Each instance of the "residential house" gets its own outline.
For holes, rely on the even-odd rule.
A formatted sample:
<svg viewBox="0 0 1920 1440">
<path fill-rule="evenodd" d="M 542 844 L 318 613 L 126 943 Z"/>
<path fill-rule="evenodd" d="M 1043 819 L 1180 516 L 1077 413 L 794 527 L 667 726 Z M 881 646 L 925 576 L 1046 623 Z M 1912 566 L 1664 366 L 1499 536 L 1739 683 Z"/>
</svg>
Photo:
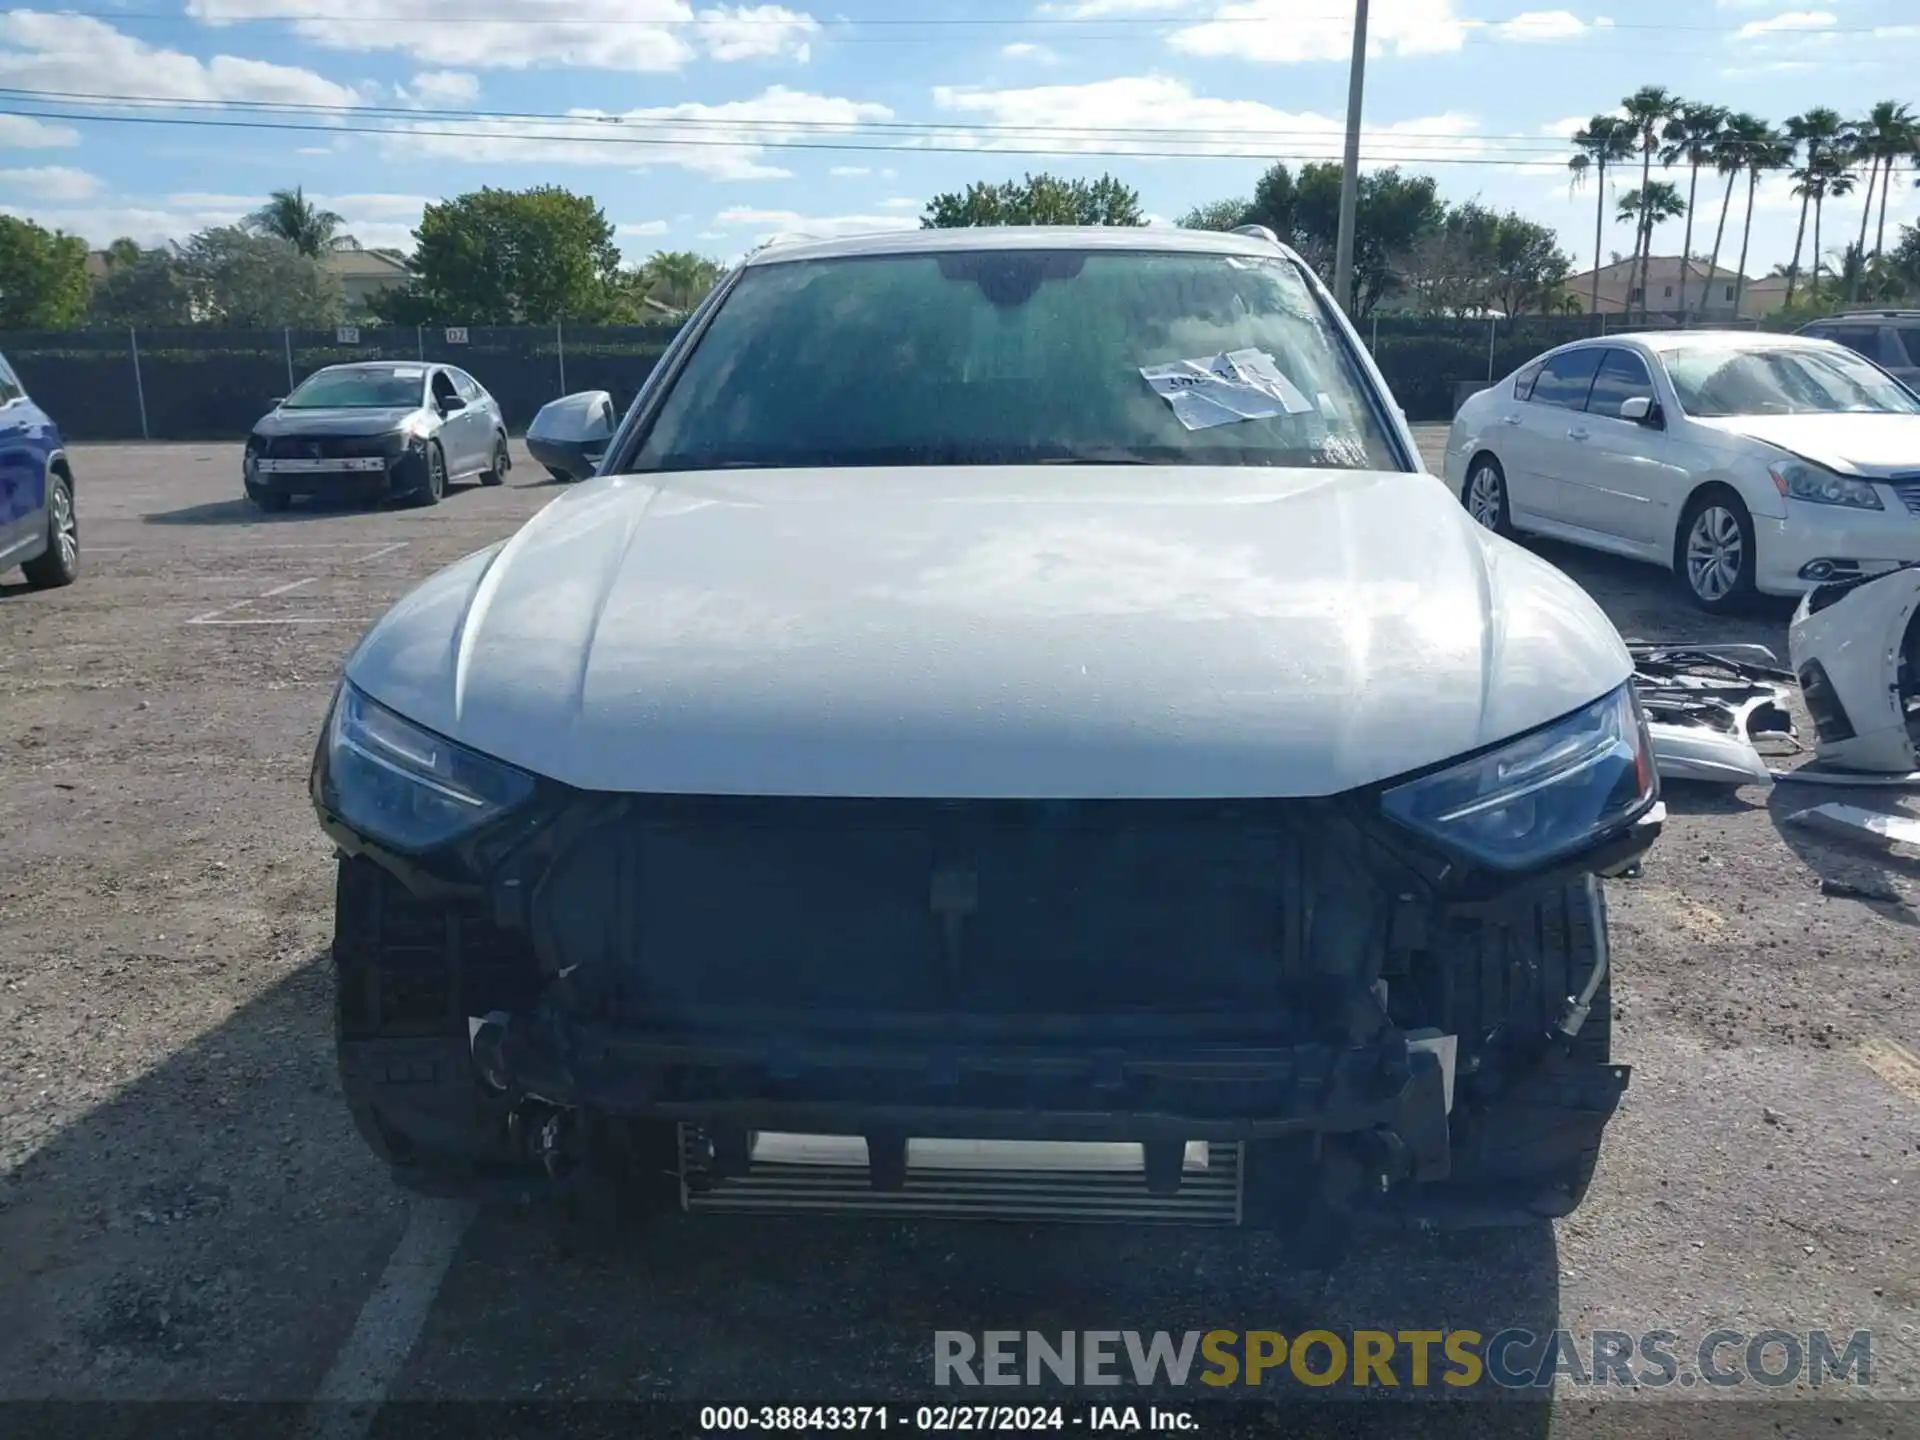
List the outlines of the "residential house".
<svg viewBox="0 0 1920 1440">
<path fill-rule="evenodd" d="M 329 252 L 320 257 L 321 265 L 338 278 L 344 295 L 346 312 L 349 318 L 366 314 L 373 297 L 384 291 L 404 286 L 409 278 L 405 260 L 379 250 L 342 249 Z"/>
<path fill-rule="evenodd" d="M 1685 295 L 1687 315 L 1698 321 L 1729 321 L 1735 318 L 1735 298 L 1740 272 L 1726 267 L 1712 267 L 1697 258 L 1683 262 L 1679 256 L 1652 256 L 1647 263 L 1646 288 L 1650 299 L 1642 300 L 1638 262 L 1624 259 L 1599 268 L 1598 311 L 1604 315 L 1638 315 L 1644 310 L 1654 316 L 1678 315 L 1681 307 L 1682 265 L 1686 266 Z M 1748 279 L 1742 293 L 1738 316 L 1750 319 L 1780 307 L 1770 291 L 1756 295 L 1759 282 Z M 1583 313 L 1593 306 L 1594 272 L 1590 270 L 1570 277 L 1564 284 L 1564 293 L 1577 300 Z"/>
</svg>

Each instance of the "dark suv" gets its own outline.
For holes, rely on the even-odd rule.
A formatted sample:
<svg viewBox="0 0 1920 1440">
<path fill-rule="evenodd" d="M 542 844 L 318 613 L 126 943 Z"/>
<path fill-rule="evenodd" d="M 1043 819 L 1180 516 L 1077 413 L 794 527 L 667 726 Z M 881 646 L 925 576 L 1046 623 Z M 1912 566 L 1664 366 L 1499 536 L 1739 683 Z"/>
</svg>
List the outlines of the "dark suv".
<svg viewBox="0 0 1920 1440">
<path fill-rule="evenodd" d="M 1799 333 L 1844 345 L 1879 365 L 1911 388 L 1920 390 L 1920 311 L 1887 310 L 1849 313 L 1820 319 L 1803 326 Z"/>
</svg>

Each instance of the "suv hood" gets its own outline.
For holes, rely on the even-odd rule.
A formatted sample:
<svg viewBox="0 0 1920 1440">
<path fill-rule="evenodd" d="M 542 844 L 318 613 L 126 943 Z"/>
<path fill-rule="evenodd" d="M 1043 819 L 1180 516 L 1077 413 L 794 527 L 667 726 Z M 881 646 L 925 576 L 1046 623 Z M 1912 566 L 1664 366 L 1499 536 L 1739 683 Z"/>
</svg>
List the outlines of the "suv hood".
<svg viewBox="0 0 1920 1440">
<path fill-rule="evenodd" d="M 404 599 L 366 635 L 346 666 L 350 681 L 409 719 L 518 766 L 584 789 L 664 793 L 969 798 L 1201 798 L 1328 795 L 1445 760 L 1559 717 L 1628 680 L 1632 663 L 1615 629 L 1585 593 L 1553 567 L 1476 526 L 1441 482 L 1425 474 L 1298 470 L 1040 466 L 739 472 L 597 479 L 555 500 L 506 543 L 457 562 Z"/>
<path fill-rule="evenodd" d="M 288 410 L 280 407 L 269 413 L 255 426 L 255 433 L 264 436 L 296 435 L 305 436 L 364 436 L 389 434 L 423 413 L 422 407 L 399 407 L 390 409 L 358 408 Z"/>
<path fill-rule="evenodd" d="M 1809 461 L 1847 475 L 1883 477 L 1891 474 L 1920 471 L 1920 415 L 1873 413 L 1818 414 L 1716 418 L 1699 421 L 1730 434 L 1757 439 Z"/>
</svg>

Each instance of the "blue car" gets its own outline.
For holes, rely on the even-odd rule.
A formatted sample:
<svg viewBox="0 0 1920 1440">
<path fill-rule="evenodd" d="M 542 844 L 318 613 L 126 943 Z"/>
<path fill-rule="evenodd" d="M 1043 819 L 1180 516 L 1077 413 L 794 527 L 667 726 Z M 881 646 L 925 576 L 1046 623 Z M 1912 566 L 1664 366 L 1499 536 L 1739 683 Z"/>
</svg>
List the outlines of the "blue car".
<svg viewBox="0 0 1920 1440">
<path fill-rule="evenodd" d="M 6 359 L 0 356 L 0 575 L 17 565 L 32 588 L 54 588 L 70 584 L 78 577 L 79 557 L 72 471 L 56 424 L 28 396 Z"/>
</svg>

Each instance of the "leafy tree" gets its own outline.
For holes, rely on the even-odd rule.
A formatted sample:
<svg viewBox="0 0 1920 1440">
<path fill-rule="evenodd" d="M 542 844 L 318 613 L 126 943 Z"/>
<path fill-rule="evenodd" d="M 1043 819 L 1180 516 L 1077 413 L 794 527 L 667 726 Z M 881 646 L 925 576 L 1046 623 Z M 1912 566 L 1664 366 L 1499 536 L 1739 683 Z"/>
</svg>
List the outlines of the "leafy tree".
<svg viewBox="0 0 1920 1440">
<path fill-rule="evenodd" d="M 638 291 L 645 297 L 676 311 L 689 311 L 707 295 L 724 271 L 717 261 L 696 252 L 675 252 L 657 251 L 639 268 L 636 278 Z"/>
<path fill-rule="evenodd" d="M 132 238 L 123 236 L 112 241 L 103 253 L 109 270 L 138 262 L 143 253 L 142 249 Z"/>
<path fill-rule="evenodd" d="M 1502 214 L 1472 202 L 1450 208 L 1443 223 L 1425 237 L 1401 263 L 1402 280 L 1428 314 L 1457 314 L 1482 310 L 1496 310 L 1510 317 L 1536 309 L 1544 313 L 1560 306 L 1560 294 L 1571 265 L 1552 230 L 1510 211 Z"/>
<path fill-rule="evenodd" d="M 120 240 L 110 247 L 108 274 L 94 286 L 90 316 L 92 323 L 125 326 L 183 326 L 193 322 L 193 289 L 175 252 L 164 246 L 143 251 L 129 240 Z M 122 246 L 133 246 L 131 255 L 118 248 Z"/>
<path fill-rule="evenodd" d="M 612 225 L 593 199 L 553 185 L 520 191 L 486 188 L 426 207 L 415 236 L 411 284 L 375 297 L 375 312 L 396 323 L 444 322 L 482 325 L 547 324 L 563 319 L 599 323 L 621 310 L 620 258 Z"/>
<path fill-rule="evenodd" d="M 923 228 L 1025 225 L 1137 226 L 1145 223 L 1137 192 L 1108 174 L 1095 181 L 1068 180 L 1049 174 L 1027 175 L 1022 182 L 974 183 L 963 192 L 937 194 L 927 205 L 921 221 Z"/>
<path fill-rule="evenodd" d="M 1352 293 L 1346 300 L 1349 314 L 1362 319 L 1399 288 L 1399 263 L 1444 221 L 1445 208 L 1437 195 L 1437 182 L 1430 176 L 1406 176 L 1394 167 L 1364 174 L 1359 178 L 1355 217 Z M 1291 188 L 1292 234 L 1296 250 L 1325 277 L 1330 277 L 1337 238 L 1342 166 L 1332 161 L 1305 165 Z M 1269 202 L 1276 211 L 1283 189 L 1270 171 Z"/>
<path fill-rule="evenodd" d="M 284 239 L 251 233 L 241 227 L 215 227 L 196 234 L 183 246 L 177 266 L 191 296 L 194 315 L 211 323 L 239 328 L 318 327 L 336 325 L 344 307 L 338 279 Z"/>
<path fill-rule="evenodd" d="M 1684 319 L 1688 311 L 1687 286 L 1691 267 L 1686 261 L 1693 256 L 1692 243 L 1700 168 L 1714 162 L 1729 114 L 1724 107 L 1684 101 L 1662 132 L 1666 144 L 1658 155 L 1663 165 L 1685 164 L 1690 174 L 1685 208 L 1686 225 L 1683 239 L 1678 310 Z"/>
<path fill-rule="evenodd" d="M 1243 224 L 1258 223 L 1247 218 L 1249 211 L 1246 201 L 1235 199 L 1224 199 L 1191 210 L 1177 222 L 1182 228 L 1222 232 L 1230 231 Z"/>
<path fill-rule="evenodd" d="M 358 247 L 358 242 L 340 232 L 345 219 L 337 213 L 317 206 L 306 199 L 302 187 L 272 191 L 267 203 L 247 217 L 244 227 L 254 233 L 283 240 L 307 257 L 315 257 L 332 250 Z"/>
<path fill-rule="evenodd" d="M 1570 138 L 1576 152 L 1567 163 L 1576 187 L 1592 173 L 1597 183 L 1594 259 L 1590 313 L 1599 313 L 1599 276 L 1604 227 L 1607 170 L 1626 162 L 1634 152 L 1634 133 L 1627 122 L 1615 116 L 1596 115 Z"/>
<path fill-rule="evenodd" d="M 86 313 L 91 290 L 86 265 L 88 250 L 83 239 L 57 231 L 49 231 L 31 221 L 0 214 L 0 329 L 63 329 L 81 324 Z"/>
</svg>

